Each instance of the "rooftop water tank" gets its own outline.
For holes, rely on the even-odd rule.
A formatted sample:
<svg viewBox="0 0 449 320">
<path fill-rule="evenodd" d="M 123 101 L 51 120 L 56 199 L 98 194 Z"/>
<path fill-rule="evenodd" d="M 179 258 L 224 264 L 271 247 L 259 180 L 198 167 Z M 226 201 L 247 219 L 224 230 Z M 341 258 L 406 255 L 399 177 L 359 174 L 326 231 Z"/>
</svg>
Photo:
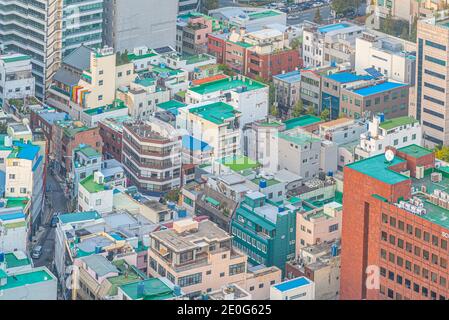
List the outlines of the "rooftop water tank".
<svg viewBox="0 0 449 320">
<path fill-rule="evenodd" d="M 331 254 L 334 258 L 335 257 L 338 255 L 338 246 L 335 244 L 334 243 L 331 247 Z"/>
<path fill-rule="evenodd" d="M 102 247 L 100 246 L 96 246 L 95 249 L 95 253 L 97 254 L 101 253 L 102 249 Z"/>
<path fill-rule="evenodd" d="M 5 256 L 4 252 L 0 252 L 0 263 L 3 263 L 5 260 Z"/>
<path fill-rule="evenodd" d="M 179 209 L 178 212 L 178 218 L 185 218 L 187 216 L 187 212 L 186 209 Z"/>
<path fill-rule="evenodd" d="M 267 187 L 267 181 L 264 179 L 260 179 L 259 184 L 259 188 L 260 188 L 262 189 Z"/>
</svg>

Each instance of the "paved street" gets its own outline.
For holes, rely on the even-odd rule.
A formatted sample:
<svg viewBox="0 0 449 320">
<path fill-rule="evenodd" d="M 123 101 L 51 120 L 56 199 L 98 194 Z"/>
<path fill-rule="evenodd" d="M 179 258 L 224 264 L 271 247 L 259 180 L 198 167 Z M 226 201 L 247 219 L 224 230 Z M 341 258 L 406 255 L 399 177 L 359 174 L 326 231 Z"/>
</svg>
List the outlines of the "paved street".
<svg viewBox="0 0 449 320">
<path fill-rule="evenodd" d="M 288 24 L 291 25 L 299 24 L 307 20 L 308 21 L 313 21 L 315 14 L 318 9 L 318 8 L 313 8 L 311 9 L 294 13 L 289 15 L 287 19 Z M 324 6 L 319 8 L 320 9 L 320 13 L 323 21 L 329 20 L 332 19 L 330 6 Z"/>
<path fill-rule="evenodd" d="M 34 260 L 35 266 L 47 266 L 51 270 L 53 269 L 54 247 L 55 234 L 54 229 L 50 227 L 50 221 L 54 212 L 67 212 L 67 201 L 61 188 L 54 176 L 48 174 L 47 179 L 47 196 L 48 200 L 45 209 L 45 213 L 44 217 L 45 221 L 43 224 L 45 229 L 37 242 L 34 246 L 41 245 L 43 248 L 42 254 L 40 258 Z"/>
</svg>

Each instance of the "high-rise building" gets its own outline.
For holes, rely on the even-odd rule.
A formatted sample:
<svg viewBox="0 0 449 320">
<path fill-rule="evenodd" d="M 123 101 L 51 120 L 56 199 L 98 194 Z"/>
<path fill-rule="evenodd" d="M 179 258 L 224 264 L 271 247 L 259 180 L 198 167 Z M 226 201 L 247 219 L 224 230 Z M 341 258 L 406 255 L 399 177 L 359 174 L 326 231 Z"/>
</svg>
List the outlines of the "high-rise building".
<svg viewBox="0 0 449 320">
<path fill-rule="evenodd" d="M 178 0 L 166 0 L 162 6 L 160 0 L 104 0 L 103 39 L 104 44 L 109 46 L 120 52 L 126 50 L 130 51 L 137 47 L 146 46 L 150 48 L 158 48 L 171 45 L 174 49 L 176 42 L 176 25 L 178 10 Z"/>
<path fill-rule="evenodd" d="M 27 55 L 32 58 L 33 74 L 36 80 L 36 88 L 35 93 L 38 98 L 44 98 L 45 92 L 54 73 L 57 69 L 61 60 L 62 39 L 62 16 L 63 0 L 47 0 L 29 1 L 25 2 L 18 0 L 0 1 L 0 11 L 2 14 L 2 19 L 0 19 L 0 43 L 7 52 L 15 52 Z"/>
<path fill-rule="evenodd" d="M 341 299 L 439 299 L 444 300 L 449 297 L 448 281 L 449 277 L 448 266 L 449 216 L 447 196 L 447 166 L 436 165 L 434 152 L 417 145 L 410 145 L 393 151 L 394 157 L 379 155 L 356 162 L 345 167 L 344 176 L 341 269 Z"/>
<path fill-rule="evenodd" d="M 446 16 L 439 19 L 433 18 L 419 21 L 417 29 L 417 61 L 416 92 L 416 119 L 422 123 L 423 131 L 424 145 L 430 147 L 438 145 L 447 145 L 449 142 L 449 125 L 446 121 L 449 116 L 449 110 L 447 106 L 449 99 L 447 93 L 449 89 L 448 73 L 449 69 L 449 18 Z"/>
<path fill-rule="evenodd" d="M 103 20 L 103 0 L 63 0 L 62 31 L 62 55 L 65 56 L 81 45 L 84 45 L 93 48 L 97 48 L 101 46 L 102 42 Z"/>
</svg>

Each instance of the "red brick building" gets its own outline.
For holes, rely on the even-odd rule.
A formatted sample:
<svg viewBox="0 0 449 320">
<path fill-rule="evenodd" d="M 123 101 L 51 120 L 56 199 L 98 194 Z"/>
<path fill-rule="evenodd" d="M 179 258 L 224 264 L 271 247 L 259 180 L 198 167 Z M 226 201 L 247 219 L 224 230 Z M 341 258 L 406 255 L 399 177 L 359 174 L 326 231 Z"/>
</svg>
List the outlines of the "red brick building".
<svg viewBox="0 0 449 320">
<path fill-rule="evenodd" d="M 449 299 L 448 243 L 449 239 L 449 197 L 445 191 L 449 191 L 449 167 L 436 168 L 434 153 L 415 144 L 394 151 L 396 155 L 393 161 L 387 162 L 383 154 L 348 165 L 344 170 L 344 182 L 341 267 L 341 299 Z"/>
<path fill-rule="evenodd" d="M 73 149 L 77 148 L 80 144 L 90 145 L 100 153 L 102 153 L 102 139 L 99 133 L 99 127 L 90 128 L 85 126 L 82 122 L 69 120 L 71 121 L 56 121 L 53 125 L 50 151 L 52 150 L 51 155 L 50 155 L 54 162 L 54 168 L 59 174 L 69 176 L 72 168 L 71 164 L 73 155 Z"/>
<path fill-rule="evenodd" d="M 270 80 L 272 76 L 286 72 L 290 72 L 302 66 L 299 50 L 290 48 L 282 32 L 271 29 L 265 29 L 254 32 L 246 33 L 243 28 L 238 34 L 235 30 L 228 34 L 208 34 L 208 52 L 216 57 L 218 62 L 226 65 L 234 72 L 253 78 L 260 77 L 266 80 Z"/>
<path fill-rule="evenodd" d="M 115 118 L 107 119 L 103 120 L 98 123 L 100 136 L 102 137 L 103 145 L 103 155 L 104 159 L 115 159 L 120 162 L 122 162 L 122 153 L 123 143 L 122 139 L 123 135 L 123 123 L 130 118 L 126 117 L 124 118 Z"/>
</svg>

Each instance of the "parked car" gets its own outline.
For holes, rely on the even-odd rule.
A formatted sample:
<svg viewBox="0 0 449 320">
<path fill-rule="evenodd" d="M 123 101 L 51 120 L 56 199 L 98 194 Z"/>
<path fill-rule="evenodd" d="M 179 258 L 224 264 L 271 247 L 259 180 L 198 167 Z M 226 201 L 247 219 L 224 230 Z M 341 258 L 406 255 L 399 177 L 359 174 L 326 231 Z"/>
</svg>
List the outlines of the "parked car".
<svg viewBox="0 0 449 320">
<path fill-rule="evenodd" d="M 51 220 L 50 224 L 52 228 L 55 228 L 56 227 L 59 220 L 57 212 L 56 214 L 54 214 Z"/>
<path fill-rule="evenodd" d="M 42 248 L 43 250 L 42 246 L 37 246 L 32 250 L 31 257 L 34 259 L 39 259 L 41 257 L 42 253 Z"/>
</svg>

